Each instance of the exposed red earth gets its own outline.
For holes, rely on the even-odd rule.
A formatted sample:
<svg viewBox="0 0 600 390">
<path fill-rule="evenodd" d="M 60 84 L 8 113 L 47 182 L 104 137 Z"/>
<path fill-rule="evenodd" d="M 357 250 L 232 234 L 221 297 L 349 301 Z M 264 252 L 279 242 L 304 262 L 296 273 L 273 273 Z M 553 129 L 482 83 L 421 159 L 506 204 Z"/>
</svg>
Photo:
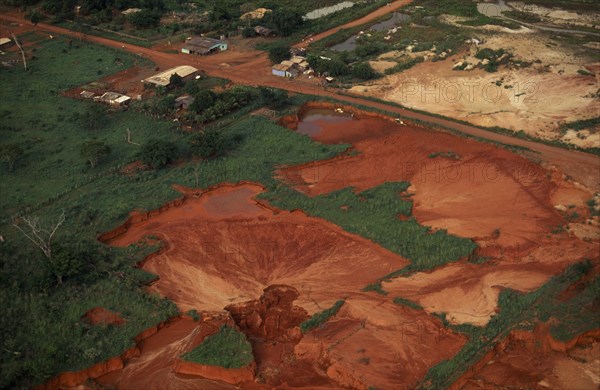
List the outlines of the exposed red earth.
<svg viewBox="0 0 600 390">
<path fill-rule="evenodd" d="M 389 296 L 360 292 L 361 287 L 410 263 L 405 259 L 328 222 L 297 211 L 289 212 L 275 209 L 255 199 L 264 189 L 255 183 L 223 184 L 204 190 L 176 187 L 183 196 L 153 212 L 134 212 L 125 223 L 100 238 L 109 245 L 124 246 L 149 239 L 163 242 L 163 249 L 144 260 L 140 266 L 160 278 L 148 288 L 173 300 L 182 311 L 195 309 L 236 324 L 249 337 L 257 364 L 256 380 L 241 383 L 242 388 L 262 388 L 262 384 L 284 388 L 413 388 L 432 366 L 455 355 L 466 342 L 466 337 L 447 330 L 431 312 L 446 312 L 451 322 L 485 325 L 495 311 L 500 287 L 530 292 L 574 262 L 586 257 L 597 258 L 598 242 L 584 241 L 569 233 L 551 234 L 552 228 L 566 222 L 554 203 L 571 201 L 582 214 L 590 192 L 566 181 L 558 172 L 549 171 L 524 158 L 497 147 L 416 126 L 404 126 L 382 116 L 353 110 L 353 117 L 330 118 L 332 105 L 308 105 L 303 118 L 284 118 L 283 123 L 326 143 L 352 143 L 353 152 L 330 160 L 281 169 L 277 175 L 311 196 L 348 186 L 367 189 L 387 181 L 408 180 L 413 183 L 414 215 L 421 222 L 479 242 L 481 254 L 492 258 L 484 264 L 456 263 L 382 283 Z M 139 345 L 140 356 L 126 362 L 124 368 L 98 379 L 125 389 L 158 383 L 161 388 L 215 388 L 239 381 L 244 374 L 228 375 L 226 371 L 181 363 L 180 356 L 200 342 L 195 324 L 183 321 L 161 329 L 156 335 Z M 338 298 L 346 301 L 334 318 L 302 336 L 297 325 L 309 315 L 330 307 Z M 475 177 L 475 172 L 450 180 L 448 176 L 435 177 L 437 170 L 462 169 L 467 164 L 493 167 L 493 181 L 489 176 Z M 420 303 L 426 310 L 417 310 L 390 302 L 397 295 Z M 217 382 L 186 376 L 183 372 L 221 379 Z M 450 151 L 457 156 L 428 157 L 431 153 Z M 488 375 L 477 366 L 470 374 Z M 411 166 L 424 164 L 426 173 Z"/>
<path fill-rule="evenodd" d="M 424 313 L 392 304 L 386 299 L 360 292 L 361 288 L 384 274 L 407 265 L 408 261 L 336 226 L 320 219 L 308 217 L 303 213 L 274 210 L 256 201 L 253 197 L 262 191 L 262 187 L 252 184 L 218 186 L 205 192 L 180 188 L 185 194 L 184 198 L 158 211 L 144 215 L 134 214 L 128 223 L 105 236 L 111 245 L 128 245 L 153 235 L 163 241 L 166 249 L 144 260 L 142 268 L 158 275 L 159 279 L 150 288 L 175 301 L 182 310 L 228 310 L 241 328 L 251 339 L 258 364 L 258 376 L 268 384 L 300 387 L 341 385 L 362 388 L 378 384 L 384 388 L 409 380 L 415 383 L 431 365 L 456 353 L 466 340 L 462 337 L 446 331 L 439 320 Z M 339 298 L 346 298 L 346 303 L 337 317 L 318 333 L 311 333 L 303 338 L 296 326 L 309 315 L 329 307 Z M 261 295 L 263 288 L 275 284 L 291 286 L 270 296 L 271 286 L 259 300 L 249 300 Z M 405 370 L 387 372 L 395 363 L 404 366 Z M 367 375 L 361 369 L 367 360 L 372 374 Z M 363 351 L 351 358 L 347 355 L 355 348 Z"/>
<path fill-rule="evenodd" d="M 460 236 L 474 239 L 480 245 L 476 255 L 490 258 L 487 264 L 456 263 L 428 272 L 424 272 L 382 283 L 384 289 L 395 296 L 399 295 L 417 302 L 430 312 L 446 312 L 451 322 L 485 325 L 495 311 L 500 288 L 511 288 L 521 291 L 532 291 L 574 262 L 586 258 L 597 258 L 598 243 L 581 240 L 569 234 L 550 234 L 554 229 L 567 222 L 554 206 L 568 199 L 580 213 L 586 213 L 585 201 L 592 196 L 590 192 L 567 181 L 557 172 L 547 170 L 535 163 L 501 148 L 416 126 L 399 124 L 380 115 L 362 112 L 349 107 L 342 107 L 346 113 L 353 113 L 353 117 L 317 117 L 299 122 L 297 117 L 284 118 L 282 123 L 310 134 L 315 140 L 326 143 L 351 143 L 355 154 L 280 170 L 280 176 L 298 189 L 310 195 L 322 194 L 350 186 L 363 190 L 391 181 L 410 181 L 414 204 L 413 214 L 420 223 Z M 312 116 L 310 109 L 341 107 L 327 104 L 309 104 L 305 109 Z M 438 152 L 454 154 L 433 156 Z"/>
</svg>

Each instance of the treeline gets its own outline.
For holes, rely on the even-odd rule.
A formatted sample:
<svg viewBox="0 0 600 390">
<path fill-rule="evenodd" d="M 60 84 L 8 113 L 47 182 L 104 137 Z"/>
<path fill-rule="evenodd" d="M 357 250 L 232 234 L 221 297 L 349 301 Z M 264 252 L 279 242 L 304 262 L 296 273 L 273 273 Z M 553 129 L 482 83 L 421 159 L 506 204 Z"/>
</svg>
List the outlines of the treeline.
<svg viewBox="0 0 600 390">
<path fill-rule="evenodd" d="M 83 2 L 76 0 L 5 0 L 4 3 L 11 6 L 22 7 L 28 7 L 35 6 L 37 10 L 29 12 L 29 16 L 33 23 L 37 23 L 41 18 L 39 10 L 45 15 L 52 17 L 52 22 L 59 22 L 65 20 L 72 20 L 77 16 L 86 18 L 90 23 L 94 24 L 107 23 L 119 18 L 121 22 L 128 21 L 138 28 L 144 28 L 157 26 L 161 17 L 167 9 L 166 5 L 164 0 L 91 0 Z M 140 8 L 141 11 L 127 16 L 121 15 L 121 11 L 130 8 Z"/>
</svg>

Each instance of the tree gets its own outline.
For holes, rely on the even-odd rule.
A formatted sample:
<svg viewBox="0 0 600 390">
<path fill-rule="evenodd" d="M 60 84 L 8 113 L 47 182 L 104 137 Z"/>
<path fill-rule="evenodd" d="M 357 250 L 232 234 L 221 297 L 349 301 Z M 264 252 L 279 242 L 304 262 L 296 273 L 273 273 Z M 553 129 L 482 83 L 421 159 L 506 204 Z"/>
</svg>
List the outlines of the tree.
<svg viewBox="0 0 600 390">
<path fill-rule="evenodd" d="M 40 21 L 40 16 L 38 12 L 37 11 L 33 11 L 35 12 L 32 12 L 30 16 L 29 15 L 30 20 L 33 25 L 37 25 Z"/>
<path fill-rule="evenodd" d="M 251 27 L 245 27 L 242 31 L 242 36 L 245 38 L 251 38 L 256 36 L 256 31 Z"/>
<path fill-rule="evenodd" d="M 265 105 L 268 105 L 274 108 L 279 108 L 286 104 L 288 99 L 288 95 L 287 91 L 283 90 L 264 87 L 259 87 L 259 93 L 262 100 Z"/>
<path fill-rule="evenodd" d="M 13 219 L 12 225 L 20 231 L 21 233 L 38 247 L 48 259 L 52 259 L 52 240 L 58 229 L 64 222 L 66 218 L 64 210 L 55 223 L 47 227 L 44 226 L 40 221 L 39 217 L 33 216 L 24 216 Z"/>
<path fill-rule="evenodd" d="M 88 107 L 84 113 L 82 117 L 84 126 L 90 131 L 94 131 L 98 129 L 101 124 L 105 122 L 106 114 L 107 113 L 105 107 L 99 104 L 91 103 Z"/>
<path fill-rule="evenodd" d="M 55 249 L 53 257 L 48 260 L 48 265 L 51 272 L 57 279 L 58 284 L 62 284 L 65 277 L 70 277 L 78 274 L 82 271 L 84 264 L 82 257 L 84 254 L 66 247 L 59 246 Z"/>
<path fill-rule="evenodd" d="M 240 12 L 243 13 L 251 12 L 257 8 L 255 4 L 250 2 L 249 2 L 242 4 L 240 7 Z"/>
<path fill-rule="evenodd" d="M 156 139 L 149 141 L 142 145 L 138 157 L 144 164 L 154 169 L 158 169 L 163 167 L 177 157 L 177 148 L 174 143 L 167 141 Z"/>
<path fill-rule="evenodd" d="M 284 44 L 282 45 L 272 47 L 269 51 L 269 56 L 270 60 L 274 63 L 279 63 L 282 61 L 287 60 L 291 57 L 290 46 Z"/>
<path fill-rule="evenodd" d="M 152 107 L 153 112 L 159 115 L 163 116 L 167 115 L 174 110 L 175 98 L 172 94 L 159 98 Z"/>
<path fill-rule="evenodd" d="M 4 144 L 0 146 L 0 159 L 8 164 L 9 172 L 13 170 L 15 162 L 23 156 L 24 152 L 20 146 L 16 144 Z"/>
<path fill-rule="evenodd" d="M 81 154 L 86 160 L 90 165 L 92 169 L 103 159 L 109 154 L 111 150 L 110 146 L 100 141 L 90 141 L 81 145 Z"/>
<path fill-rule="evenodd" d="M 216 95 L 213 91 L 203 90 L 196 94 L 193 102 L 190 106 L 190 109 L 196 113 L 200 113 L 214 105 Z"/>
<path fill-rule="evenodd" d="M 281 36 L 288 36 L 301 27 L 304 21 L 301 14 L 299 12 L 285 8 L 280 8 L 266 14 L 264 20 L 266 24 L 274 29 Z"/>
<path fill-rule="evenodd" d="M 183 86 L 184 84 L 182 77 L 178 74 L 177 73 L 173 73 L 170 77 L 170 81 L 169 85 L 174 88 L 178 88 Z"/>
<path fill-rule="evenodd" d="M 369 80 L 377 77 L 377 73 L 376 73 L 368 62 L 364 62 L 356 64 L 352 67 L 352 76 L 359 79 L 365 80 Z"/>
<path fill-rule="evenodd" d="M 193 155 L 204 158 L 217 157 L 223 155 L 226 149 L 227 143 L 225 138 L 221 132 L 214 130 L 205 130 L 205 131 L 193 134 L 190 138 L 189 141 L 190 150 Z"/>
<path fill-rule="evenodd" d="M 145 9 L 143 10 L 129 15 L 129 20 L 136 28 L 145 29 L 159 26 L 161 15 L 160 11 L 155 10 Z"/>
</svg>

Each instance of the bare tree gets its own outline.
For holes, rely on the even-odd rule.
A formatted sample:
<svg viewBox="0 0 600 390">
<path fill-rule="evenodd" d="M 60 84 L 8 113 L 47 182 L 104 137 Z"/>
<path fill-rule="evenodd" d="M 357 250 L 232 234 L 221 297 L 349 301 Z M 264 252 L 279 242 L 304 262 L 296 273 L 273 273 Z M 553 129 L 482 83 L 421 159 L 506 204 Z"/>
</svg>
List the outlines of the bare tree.
<svg viewBox="0 0 600 390">
<path fill-rule="evenodd" d="M 20 50 L 22 55 L 24 65 L 24 69 L 27 70 L 27 66 L 25 53 L 22 47 L 18 41 L 15 35 L 16 34 L 12 34 L 13 39 Z"/>
<path fill-rule="evenodd" d="M 14 218 L 12 225 L 16 228 L 39 248 L 40 248 L 46 257 L 50 260 L 52 257 L 51 244 L 52 240 L 58 229 L 65 222 L 65 214 L 63 209 L 63 211 L 56 222 L 47 227 L 44 226 L 40 221 L 39 217 L 33 216 L 26 216 Z"/>
<path fill-rule="evenodd" d="M 131 132 L 128 127 L 126 137 L 127 143 L 135 145 L 140 146 L 140 144 L 135 142 L 131 141 Z"/>
</svg>

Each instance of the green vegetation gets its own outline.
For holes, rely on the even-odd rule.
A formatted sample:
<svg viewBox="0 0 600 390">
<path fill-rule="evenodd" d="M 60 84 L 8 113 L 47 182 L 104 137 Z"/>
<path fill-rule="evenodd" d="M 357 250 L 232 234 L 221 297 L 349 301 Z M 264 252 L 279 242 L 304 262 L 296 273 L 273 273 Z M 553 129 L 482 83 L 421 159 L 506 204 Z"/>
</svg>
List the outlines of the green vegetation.
<svg viewBox="0 0 600 390">
<path fill-rule="evenodd" d="M 428 158 L 444 157 L 449 159 L 460 160 L 460 156 L 453 151 L 447 151 L 443 152 L 441 151 L 439 152 L 435 152 L 428 155 Z"/>
<path fill-rule="evenodd" d="M 81 154 L 90 165 L 92 169 L 103 159 L 110 153 L 110 146 L 100 141 L 90 141 L 85 143 L 81 147 Z"/>
<path fill-rule="evenodd" d="M 328 309 L 322 311 L 314 314 L 311 318 L 301 323 L 300 326 L 302 333 L 306 333 L 311 330 L 319 326 L 324 323 L 330 318 L 336 315 L 339 310 L 345 302 L 344 300 L 338 300 L 333 306 Z"/>
<path fill-rule="evenodd" d="M 369 80 L 375 78 L 379 76 L 377 72 L 376 73 L 368 62 L 363 62 L 354 65 L 351 70 L 352 76 L 358 79 L 363 80 Z"/>
<path fill-rule="evenodd" d="M 592 118 L 583 120 L 579 120 L 565 123 L 560 126 L 560 130 L 563 135 L 569 130 L 573 130 L 578 131 L 586 129 L 592 130 L 597 128 L 600 132 L 600 116 Z"/>
<path fill-rule="evenodd" d="M 218 333 L 208 336 L 200 345 L 189 352 L 183 355 L 183 359 L 196 363 L 227 368 L 240 368 L 245 367 L 253 362 L 252 347 L 246 338 L 245 334 L 229 326 L 223 325 Z"/>
<path fill-rule="evenodd" d="M 290 59 L 291 55 L 290 46 L 284 43 L 279 45 L 271 47 L 269 50 L 269 59 L 275 64 L 282 62 L 282 61 Z"/>
<path fill-rule="evenodd" d="M 399 214 L 410 218 L 412 210 L 412 201 L 400 196 L 410 185 L 406 182 L 388 182 L 377 187 L 357 193 L 353 188 L 347 188 L 324 195 L 308 197 L 287 187 L 281 186 L 262 196 L 272 204 L 283 209 L 301 209 L 310 215 L 326 219 L 340 226 L 349 232 L 363 236 L 382 246 L 411 260 L 412 264 L 385 277 L 393 277 L 419 271 L 429 270 L 470 255 L 476 246 L 472 241 L 447 234 L 445 230 L 430 231 L 428 227 L 422 226 L 413 218 L 402 220 L 398 218 Z M 320 180 L 336 180 L 338 179 L 325 177 Z"/>
<path fill-rule="evenodd" d="M 590 211 L 590 215 L 593 216 L 600 216 L 600 208 L 598 203 L 596 199 L 594 198 L 590 198 L 586 203 L 588 206 Z"/>
<path fill-rule="evenodd" d="M 154 169 L 162 168 L 177 157 L 178 153 L 176 145 L 172 142 L 158 139 L 151 139 L 142 145 L 138 154 L 138 157 L 144 165 Z"/>
<path fill-rule="evenodd" d="M 365 292 L 372 291 L 384 296 L 388 295 L 388 292 L 384 290 L 381 284 L 381 281 L 376 281 L 378 282 L 368 284 L 368 285 L 361 289 Z"/>
<path fill-rule="evenodd" d="M 485 49 L 478 50 L 475 57 L 482 60 L 487 60 L 488 64 L 484 65 L 484 69 L 488 72 L 496 72 L 499 66 L 499 65 L 507 63 L 511 59 L 511 54 L 507 52 L 503 49 L 494 50 L 489 48 L 483 48 Z"/>
<path fill-rule="evenodd" d="M 514 10 L 510 10 L 512 11 L 504 11 L 502 14 L 507 17 L 521 21 L 529 23 L 537 23 L 542 21 L 540 17 L 535 14 L 527 12 L 520 11 Z"/>
<path fill-rule="evenodd" d="M 412 308 L 416 310 L 423 310 L 422 306 L 417 303 L 402 297 L 396 297 L 392 300 L 395 304 L 407 306 Z"/>
<path fill-rule="evenodd" d="M 523 294 L 509 289 L 502 290 L 499 299 L 500 312 L 494 315 L 485 327 L 478 327 L 466 325 L 453 326 L 445 322 L 446 326 L 450 326 L 455 331 L 469 335 L 469 341 L 452 359 L 443 361 L 430 369 L 418 388 L 425 389 L 447 388 L 461 375 L 484 356 L 498 342 L 505 338 L 511 330 L 525 326 L 529 326 L 537 321 L 547 321 L 550 317 L 554 318 L 555 324 L 551 329 L 552 333 L 561 340 L 567 340 L 577 335 L 597 327 L 597 313 L 593 308 L 600 287 L 600 278 L 597 277 L 588 283 L 583 293 L 572 299 L 565 301 L 558 299 L 560 293 L 591 270 L 593 266 L 590 261 L 584 261 L 571 266 L 560 275 L 553 278 L 537 290 L 527 294 Z"/>
</svg>

